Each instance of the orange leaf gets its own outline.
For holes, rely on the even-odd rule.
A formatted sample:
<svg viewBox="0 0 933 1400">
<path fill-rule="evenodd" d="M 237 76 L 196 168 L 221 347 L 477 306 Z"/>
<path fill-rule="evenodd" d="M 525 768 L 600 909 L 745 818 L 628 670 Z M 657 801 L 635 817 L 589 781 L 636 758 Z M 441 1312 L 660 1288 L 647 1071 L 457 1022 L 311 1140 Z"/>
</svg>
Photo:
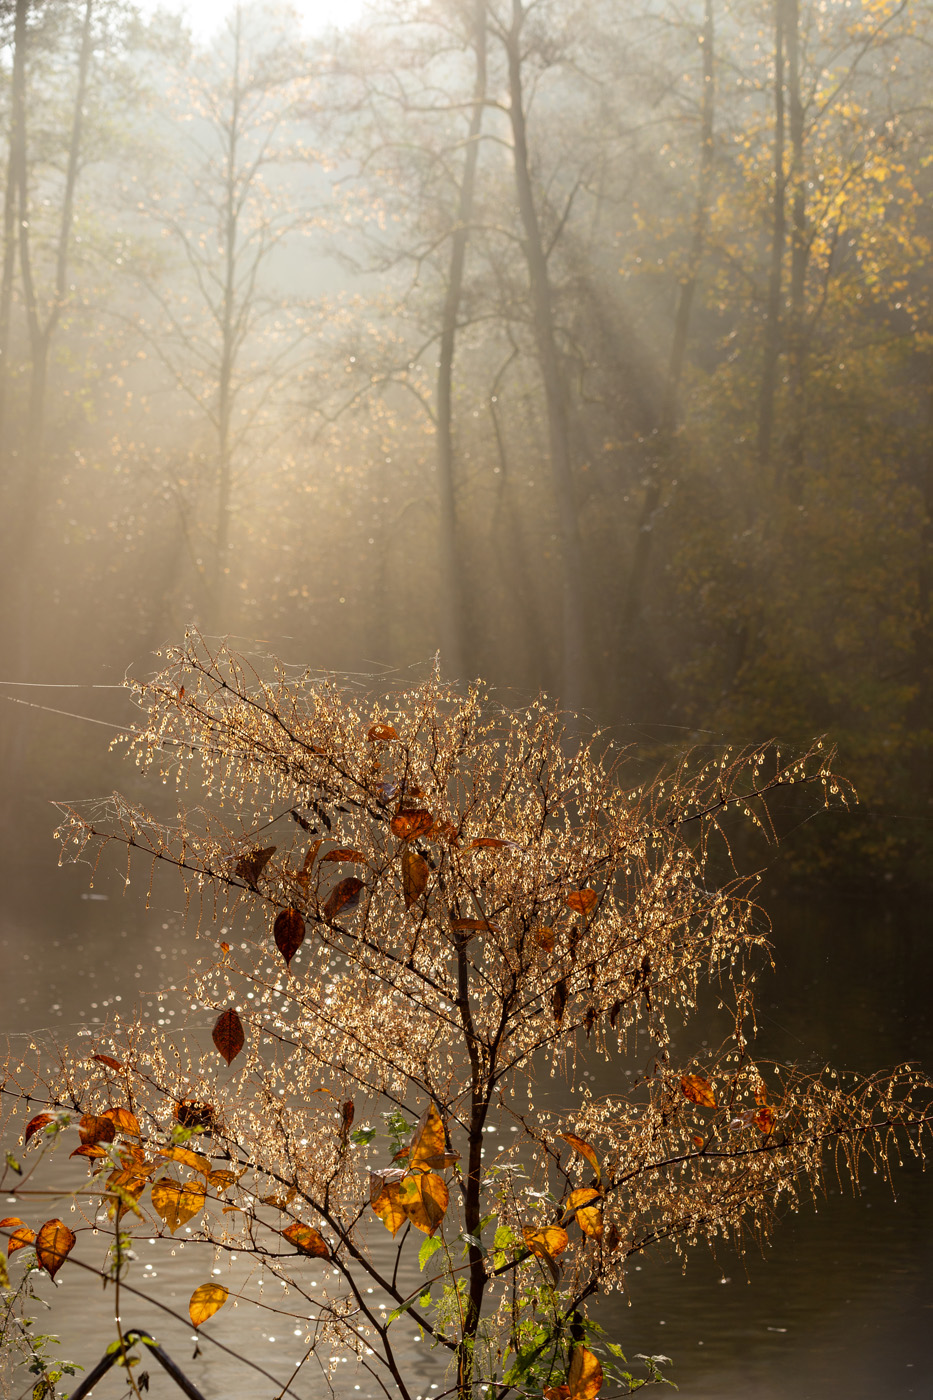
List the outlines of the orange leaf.
<svg viewBox="0 0 933 1400">
<path fill-rule="evenodd" d="M 603 1374 L 601 1365 L 595 1355 L 586 1348 L 578 1345 L 574 1348 L 568 1373 L 567 1382 L 569 1386 L 571 1400 L 594 1400 L 603 1383 Z"/>
<path fill-rule="evenodd" d="M 776 1117 L 772 1108 L 765 1103 L 759 1110 L 754 1119 L 755 1124 L 764 1135 L 770 1134 L 774 1129 L 776 1121 Z"/>
<path fill-rule="evenodd" d="M 432 1172 L 413 1172 L 405 1176 L 398 1186 L 398 1200 L 406 1214 L 416 1228 L 429 1235 L 433 1234 L 443 1219 L 449 1203 L 448 1189 L 442 1177 Z"/>
<path fill-rule="evenodd" d="M 325 854 L 321 859 L 321 863 L 328 862 L 344 862 L 366 864 L 367 862 L 365 855 L 356 849 L 349 847 L 336 847 Z"/>
<path fill-rule="evenodd" d="M 79 1156 L 91 1159 L 95 1159 L 107 1156 L 106 1148 L 96 1144 L 83 1144 L 70 1153 L 70 1157 Z"/>
<path fill-rule="evenodd" d="M 358 903 L 363 886 L 363 882 L 356 877 L 351 876 L 341 880 L 331 893 L 324 907 L 324 914 L 327 921 L 332 921 L 341 912 L 350 913 Z"/>
<path fill-rule="evenodd" d="M 206 1176 L 211 1171 L 211 1164 L 207 1157 L 179 1146 L 169 1146 L 159 1150 L 158 1156 L 187 1165 Z"/>
<path fill-rule="evenodd" d="M 469 843 L 469 848 L 496 849 L 502 849 L 515 844 L 499 838 L 489 837 L 482 837 L 473 839 Z"/>
<path fill-rule="evenodd" d="M 559 1226 L 550 1225 L 534 1228 L 524 1227 L 522 1232 L 525 1244 L 531 1251 L 537 1255 L 544 1253 L 553 1257 L 560 1254 L 568 1247 L 569 1239 L 566 1230 Z"/>
<path fill-rule="evenodd" d="M 296 1222 L 282 1232 L 284 1238 L 294 1245 L 298 1251 L 308 1256 L 328 1259 L 331 1252 L 326 1242 L 319 1232 L 312 1227 L 302 1223 Z"/>
<path fill-rule="evenodd" d="M 532 936 L 533 942 L 539 947 L 549 954 L 553 953 L 555 942 L 554 930 L 548 926 L 540 926 L 533 931 Z"/>
<path fill-rule="evenodd" d="M 207 1179 L 208 1185 L 223 1192 L 227 1190 L 239 1180 L 239 1174 L 223 1169 L 216 1169 L 209 1172 Z"/>
<path fill-rule="evenodd" d="M 693 1135 L 691 1139 L 694 1146 L 698 1149 L 703 1148 L 705 1139 L 700 1135 Z"/>
<path fill-rule="evenodd" d="M 499 932 L 498 926 L 490 921 L 473 918 L 457 918 L 450 920 L 450 926 L 453 931 L 474 933 L 483 932 Z"/>
<path fill-rule="evenodd" d="M 38 1132 L 48 1124 L 54 1121 L 53 1115 L 48 1114 L 40 1114 L 31 1119 L 24 1130 L 23 1142 L 24 1146 L 28 1144 L 33 1135 Z"/>
<path fill-rule="evenodd" d="M 403 895 L 406 909 L 410 909 L 413 903 L 417 901 L 426 889 L 429 877 L 429 868 L 426 861 L 416 852 L 406 847 L 401 856 L 403 889 Z"/>
<path fill-rule="evenodd" d="M 33 1243 L 36 1239 L 35 1232 L 27 1226 L 23 1225 L 15 1230 L 10 1237 L 8 1247 L 8 1257 L 11 1257 L 16 1251 Z"/>
<path fill-rule="evenodd" d="M 434 820 L 432 814 L 424 809 L 413 809 L 400 812 L 393 817 L 390 824 L 393 834 L 400 839 L 407 841 L 426 834 L 432 829 Z"/>
<path fill-rule="evenodd" d="M 370 1172 L 370 1199 L 371 1207 L 394 1237 L 397 1232 L 407 1221 L 408 1217 L 399 1199 L 399 1185 L 405 1174 L 403 1170 L 391 1168 L 380 1172 Z"/>
<path fill-rule="evenodd" d="M 391 724 L 381 722 L 372 725 L 368 731 L 367 738 L 369 742 L 385 742 L 393 740 L 398 740 L 398 734 Z"/>
<path fill-rule="evenodd" d="M 256 889 L 259 876 L 278 847 L 272 846 L 267 848 L 254 848 L 241 855 L 236 862 L 234 872 L 235 876 L 242 879 L 252 888 Z"/>
<path fill-rule="evenodd" d="M 9 1216 L 0 1219 L 0 1228 L 17 1227 L 22 1227 L 25 1223 L 18 1217 Z"/>
<path fill-rule="evenodd" d="M 222 1285 L 214 1283 L 205 1283 L 194 1290 L 189 1301 L 189 1315 L 193 1326 L 197 1328 L 217 1312 L 228 1299 L 228 1290 Z"/>
<path fill-rule="evenodd" d="M 597 1180 L 601 1180 L 601 1171 L 595 1151 L 591 1145 L 574 1134 L 564 1133 L 560 1135 L 570 1146 L 590 1163 L 596 1172 Z"/>
<path fill-rule="evenodd" d="M 699 1075 L 681 1076 L 680 1083 L 684 1095 L 692 1102 L 704 1107 L 715 1108 L 716 1104 L 711 1084 Z"/>
<path fill-rule="evenodd" d="M 576 1217 L 577 1223 L 585 1235 L 592 1238 L 601 1239 L 603 1234 L 603 1213 L 600 1207 L 585 1207 L 578 1210 Z"/>
<path fill-rule="evenodd" d="M 564 903 L 568 908 L 585 916 L 589 915 L 598 903 L 598 895 L 595 890 L 587 888 L 569 893 L 565 898 Z"/>
<path fill-rule="evenodd" d="M 213 1028 L 212 1037 L 214 1045 L 229 1066 L 241 1051 L 245 1042 L 245 1037 L 242 1022 L 235 1009 L 229 1008 L 219 1016 Z"/>
<path fill-rule="evenodd" d="M 589 1206 L 592 1202 L 600 1197 L 601 1193 L 597 1188 L 589 1187 L 581 1187 L 572 1191 L 564 1206 L 565 1215 L 576 1211 L 582 1207 Z"/>
<path fill-rule="evenodd" d="M 126 1135 L 140 1137 L 140 1130 L 138 1121 L 135 1115 L 125 1108 L 115 1108 L 106 1110 L 101 1116 L 112 1121 L 117 1131 Z"/>
<path fill-rule="evenodd" d="M 59 1219 L 53 1219 L 48 1221 L 41 1227 L 35 1240 L 36 1253 L 38 1262 L 53 1278 L 75 1245 L 76 1237 L 72 1230 Z"/>
<path fill-rule="evenodd" d="M 291 961 L 305 939 L 305 924 L 302 915 L 294 907 L 280 911 L 274 922 L 273 933 L 275 943 L 285 962 L 288 969 Z"/>
</svg>

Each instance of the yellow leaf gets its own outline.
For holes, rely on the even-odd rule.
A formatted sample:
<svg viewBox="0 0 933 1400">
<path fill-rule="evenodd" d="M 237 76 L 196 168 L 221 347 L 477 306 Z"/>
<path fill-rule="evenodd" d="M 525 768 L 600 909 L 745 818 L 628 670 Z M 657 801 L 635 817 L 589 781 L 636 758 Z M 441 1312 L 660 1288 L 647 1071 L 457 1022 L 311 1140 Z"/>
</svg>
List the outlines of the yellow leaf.
<svg viewBox="0 0 933 1400">
<path fill-rule="evenodd" d="M 398 1200 L 406 1214 L 416 1228 L 429 1235 L 433 1234 L 443 1219 L 449 1203 L 448 1188 L 442 1178 L 433 1172 L 414 1172 L 405 1176 L 398 1186 Z"/>
<path fill-rule="evenodd" d="M 410 1166 L 415 1167 L 420 1164 L 429 1165 L 429 1160 L 445 1154 L 446 1146 L 443 1121 L 433 1101 L 421 1116 L 413 1134 L 410 1146 Z"/>
<path fill-rule="evenodd" d="M 184 1224 L 202 1210 L 205 1202 L 206 1188 L 205 1184 L 200 1182 L 187 1182 L 182 1185 L 171 1178 L 162 1177 L 152 1184 L 151 1193 L 152 1205 L 173 1234 Z"/>
<path fill-rule="evenodd" d="M 601 1171 L 595 1151 L 591 1145 L 574 1134 L 564 1133 L 560 1135 L 572 1148 L 586 1159 L 592 1166 L 596 1173 L 597 1180 L 601 1180 Z"/>
<path fill-rule="evenodd" d="M 219 1169 L 210 1171 L 207 1178 L 208 1185 L 222 1191 L 225 1191 L 239 1180 L 239 1174 L 226 1170 Z"/>
<path fill-rule="evenodd" d="M 577 1210 L 576 1217 L 577 1223 L 585 1235 L 592 1238 L 601 1239 L 603 1234 L 603 1213 L 601 1208 L 595 1207 L 584 1207 Z"/>
<path fill-rule="evenodd" d="M 565 1215 L 572 1213 L 582 1207 L 589 1205 L 601 1195 L 600 1191 L 592 1187 L 581 1187 L 572 1191 L 565 1204 Z"/>
<path fill-rule="evenodd" d="M 574 1348 L 567 1379 L 571 1400 L 594 1400 L 603 1383 L 603 1374 L 601 1366 L 595 1355 L 586 1348 L 578 1345 Z"/>
<path fill-rule="evenodd" d="M 524 1227 L 522 1232 L 525 1244 L 533 1253 L 539 1256 L 545 1254 L 553 1257 L 563 1252 L 568 1247 L 569 1239 L 566 1231 L 561 1227 L 552 1225 L 535 1228 Z"/>
<path fill-rule="evenodd" d="M 429 868 L 424 858 L 406 845 L 401 858 L 404 904 L 409 910 L 425 891 L 429 877 Z"/>
<path fill-rule="evenodd" d="M 223 1285 L 212 1283 L 205 1283 L 195 1289 L 189 1301 L 189 1315 L 193 1326 L 197 1328 L 223 1307 L 228 1297 L 228 1291 Z"/>
<path fill-rule="evenodd" d="M 211 1172 L 211 1164 L 207 1157 L 179 1146 L 171 1146 L 160 1149 L 157 1155 L 189 1166 L 205 1175 Z"/>
<path fill-rule="evenodd" d="M 404 1175 L 402 1169 L 389 1169 L 380 1173 L 370 1173 L 370 1197 L 371 1207 L 394 1237 L 398 1230 L 408 1221 L 408 1216 L 399 1199 L 399 1185 Z"/>
<path fill-rule="evenodd" d="M 113 1122 L 117 1131 L 131 1136 L 140 1137 L 140 1130 L 138 1121 L 135 1115 L 125 1108 L 113 1108 L 105 1111 L 101 1116 Z"/>
</svg>

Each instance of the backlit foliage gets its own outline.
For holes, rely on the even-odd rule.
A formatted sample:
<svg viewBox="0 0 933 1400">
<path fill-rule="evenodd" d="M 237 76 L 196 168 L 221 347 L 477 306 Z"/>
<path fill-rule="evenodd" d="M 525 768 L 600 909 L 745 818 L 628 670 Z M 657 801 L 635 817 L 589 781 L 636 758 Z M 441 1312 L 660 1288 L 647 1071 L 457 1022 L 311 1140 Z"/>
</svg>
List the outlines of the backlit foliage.
<svg viewBox="0 0 933 1400">
<path fill-rule="evenodd" d="M 116 1232 L 103 1271 L 119 1278 L 127 1269 L 125 1235 L 135 1224 L 170 1241 L 186 1225 L 207 1260 L 233 1254 L 288 1284 L 278 1306 L 307 1329 L 305 1357 L 290 1384 L 293 1393 L 313 1393 L 312 1363 L 333 1376 L 339 1354 L 352 1354 L 392 1395 L 409 1396 L 399 1339 L 415 1325 L 433 1348 L 438 1372 L 463 1400 L 484 1388 L 576 1400 L 661 1378 L 657 1357 L 629 1372 L 618 1348 L 602 1344 L 586 1310 L 598 1294 L 625 1289 L 628 1261 L 654 1246 L 764 1235 L 780 1204 L 820 1185 L 825 1163 L 856 1179 L 863 1158 L 884 1170 L 893 1138 L 916 1153 L 929 1120 L 927 1080 L 911 1068 L 845 1084 L 829 1070 L 814 1076 L 752 1059 L 754 971 L 767 957 L 767 920 L 754 901 L 755 881 L 736 874 L 727 841 L 730 810 L 768 829 L 768 796 L 789 783 L 809 785 L 830 805 L 847 797 L 821 745 L 788 761 L 771 745 L 681 765 L 646 785 L 626 782 L 628 756 L 597 738 L 580 739 L 545 699 L 506 713 L 478 685 L 461 694 L 435 677 L 381 701 L 277 663 L 251 663 L 192 636 L 154 681 L 136 687 L 144 721 L 127 741 L 139 765 L 179 789 L 170 820 L 117 796 L 95 810 L 66 809 L 60 833 L 65 858 L 97 861 L 106 846 L 123 847 L 135 879 L 162 863 L 178 867 L 201 943 L 186 994 L 190 1024 L 179 1033 L 118 1019 L 90 1049 L 62 1053 L 57 1071 L 39 1082 L 10 1065 L 6 1089 L 32 1098 L 22 1125 L 31 1153 L 77 1134 Z M 679 1059 L 684 1022 L 705 990 L 721 1004 L 730 1030 L 719 1050 Z M 245 1283 L 232 1273 L 227 1286 L 208 1276 L 190 1299 L 190 1320 L 201 1330 Z M 59 1221 L 36 1222 L 40 1263 L 62 1267 L 76 1239 Z M 594 1097 L 579 1070 L 598 1055 L 618 1065 L 616 1093 Z M 576 1106 L 559 1112 L 548 1084 L 557 1075 Z M 648 1063 L 631 1055 L 641 1031 L 651 1046 Z M 189 784 L 200 805 L 180 801 Z"/>
</svg>

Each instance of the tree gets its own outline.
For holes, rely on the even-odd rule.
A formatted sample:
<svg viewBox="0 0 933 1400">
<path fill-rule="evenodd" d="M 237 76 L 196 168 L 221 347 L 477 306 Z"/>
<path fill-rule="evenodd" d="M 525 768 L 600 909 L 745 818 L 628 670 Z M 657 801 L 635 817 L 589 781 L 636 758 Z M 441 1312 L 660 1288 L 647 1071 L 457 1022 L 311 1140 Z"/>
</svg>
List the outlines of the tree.
<svg viewBox="0 0 933 1400">
<path fill-rule="evenodd" d="M 334 681 L 272 663 L 265 670 L 192 637 L 154 681 L 136 687 L 144 721 L 129 743 L 138 764 L 184 787 L 199 771 L 211 800 L 163 821 L 118 796 L 105 814 L 65 808 L 60 834 L 67 857 L 95 861 L 114 844 L 134 863 L 177 870 L 211 951 L 196 966 L 184 1000 L 207 1011 L 214 1049 L 193 1023 L 181 1040 L 131 1017 L 36 1081 L 5 1075 L 30 1151 L 70 1141 L 75 1126 L 113 1230 L 107 1262 L 88 1266 L 69 1226 L 10 1217 L 1 1222 L 29 1272 L 76 1260 L 127 1287 L 131 1216 L 168 1243 L 188 1221 L 192 1244 L 245 1258 L 288 1285 L 285 1313 L 309 1322 L 304 1359 L 287 1384 L 294 1394 L 304 1366 L 349 1353 L 388 1395 L 411 1396 L 394 1325 L 403 1314 L 426 1335 L 460 1400 L 484 1391 L 594 1400 L 606 1374 L 626 1392 L 661 1375 L 658 1357 L 633 1376 L 615 1343 L 603 1347 L 588 1309 L 598 1293 L 624 1287 L 627 1261 L 666 1240 L 680 1250 L 725 1234 L 740 1242 L 767 1229 L 778 1205 L 806 1180 L 819 1187 L 826 1151 L 855 1178 L 863 1158 L 884 1169 L 894 1140 L 918 1153 L 933 1119 L 930 1081 L 913 1067 L 845 1083 L 829 1070 L 812 1075 L 752 1058 L 754 964 L 767 946 L 754 880 L 737 875 L 728 856 L 730 809 L 768 829 L 768 799 L 788 786 L 816 785 L 830 805 L 847 796 L 820 744 L 789 761 L 770 745 L 699 761 L 690 755 L 650 784 L 626 777 L 626 758 L 597 737 L 574 742 L 544 699 L 508 715 L 478 685 L 459 695 L 436 678 L 379 702 L 343 691 Z M 728 1013 L 721 1049 L 678 1062 L 673 1036 L 709 984 Z M 620 1091 L 594 1100 L 576 1074 L 583 1050 L 618 1064 Z M 227 1301 L 228 1289 L 210 1274 L 191 1297 L 190 1318 L 199 1329 Z M 566 1074 L 578 1102 L 564 1113 L 541 1105 L 537 1078 Z M 648 1032 L 653 1052 L 645 1072 L 629 1056 L 638 1030 Z M 388 1255 L 371 1238 L 384 1227 L 397 1243 Z M 10 1166 L 0 1184 L 13 1197 L 21 1187 Z M 117 1352 L 132 1345 L 121 1329 L 116 1291 Z"/>
</svg>

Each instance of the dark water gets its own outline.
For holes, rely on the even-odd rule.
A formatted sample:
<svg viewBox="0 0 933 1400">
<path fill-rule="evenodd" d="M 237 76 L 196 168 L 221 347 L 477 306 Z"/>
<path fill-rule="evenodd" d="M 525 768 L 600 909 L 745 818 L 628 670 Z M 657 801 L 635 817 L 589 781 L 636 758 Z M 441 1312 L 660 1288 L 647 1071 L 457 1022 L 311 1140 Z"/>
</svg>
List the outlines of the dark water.
<svg viewBox="0 0 933 1400">
<path fill-rule="evenodd" d="M 670 1374 L 687 1400 L 893 1400 L 933 1395 L 933 1179 L 911 1164 L 895 1174 L 895 1191 L 869 1174 L 858 1196 L 830 1181 L 830 1193 L 780 1222 L 765 1256 L 698 1253 L 689 1260 L 648 1258 L 630 1274 L 630 1295 L 603 1301 L 600 1320 L 629 1353 L 663 1353 L 674 1359 Z M 125 886 L 116 869 L 102 870 L 89 891 L 87 868 L 58 868 L 48 822 L 32 813 L 28 824 L 38 835 L 27 851 L 6 849 L 0 909 L 0 1007 L 3 1029 L 21 1046 L 38 1027 L 93 1044 L 95 1026 L 138 1003 L 144 1015 L 171 1023 L 171 1007 L 161 1008 L 153 992 L 183 980 L 192 943 L 172 884 L 157 885 L 149 911 L 142 885 Z M 775 973 L 761 985 L 759 1053 L 813 1067 L 830 1060 L 840 1068 L 867 1071 L 912 1058 L 933 1067 L 933 944 L 927 907 L 893 901 L 882 879 L 877 898 L 848 901 L 842 893 L 806 899 L 783 887 L 764 894 L 774 920 Z M 276 1389 L 205 1344 L 201 1358 L 191 1361 L 191 1331 L 138 1299 L 122 1309 L 124 1323 L 154 1329 L 208 1396 L 271 1397 Z M 62 1333 L 63 1351 L 91 1366 L 112 1336 L 112 1301 L 75 1273 L 64 1270 L 52 1324 Z M 227 1309 L 211 1323 L 212 1335 L 245 1351 L 283 1382 L 303 1350 L 303 1335 L 278 1315 Z M 204 1253 L 179 1245 L 170 1271 L 159 1252 L 142 1242 L 131 1279 L 182 1312 L 193 1287 L 205 1278 Z M 426 1399 L 446 1388 L 441 1360 L 418 1341 L 404 1319 L 415 1391 Z M 610 1069 L 593 1065 L 595 1091 L 613 1088 Z M 298 1388 L 310 1396 L 326 1393 L 320 1374 Z M 169 1381 L 153 1374 L 154 1394 L 173 1394 Z M 97 1388 L 98 1396 L 121 1393 L 113 1377 Z M 378 1392 L 362 1374 L 359 1400 Z"/>
</svg>

